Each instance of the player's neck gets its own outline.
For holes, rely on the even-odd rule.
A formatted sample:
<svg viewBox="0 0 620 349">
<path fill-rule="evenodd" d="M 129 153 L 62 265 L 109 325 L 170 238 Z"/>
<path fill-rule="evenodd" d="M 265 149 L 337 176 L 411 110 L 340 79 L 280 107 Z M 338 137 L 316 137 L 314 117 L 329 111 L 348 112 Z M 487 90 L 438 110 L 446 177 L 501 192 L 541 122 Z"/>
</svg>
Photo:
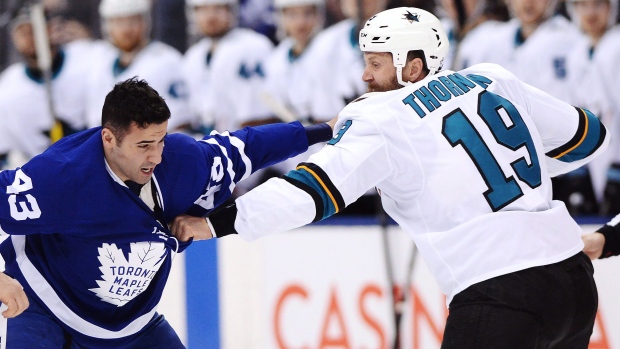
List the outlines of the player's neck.
<svg viewBox="0 0 620 349">
<path fill-rule="evenodd" d="M 523 41 L 527 40 L 537 29 L 540 25 L 542 23 L 537 22 L 535 23 L 522 23 L 521 26 L 521 34 Z"/>
<path fill-rule="evenodd" d="M 147 39 L 145 39 L 136 46 L 133 50 L 129 51 L 121 51 L 119 57 L 119 62 L 121 66 L 126 67 L 130 65 L 138 54 L 140 53 L 145 46 L 147 46 L 150 41 Z"/>
</svg>

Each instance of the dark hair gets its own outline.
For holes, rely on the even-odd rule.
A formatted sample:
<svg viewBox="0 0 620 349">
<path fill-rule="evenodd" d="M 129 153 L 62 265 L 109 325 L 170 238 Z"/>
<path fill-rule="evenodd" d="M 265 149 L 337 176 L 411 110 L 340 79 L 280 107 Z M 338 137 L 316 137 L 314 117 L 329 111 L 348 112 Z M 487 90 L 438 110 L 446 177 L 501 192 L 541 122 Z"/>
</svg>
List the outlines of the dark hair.
<svg viewBox="0 0 620 349">
<path fill-rule="evenodd" d="M 156 90 L 149 86 L 145 80 L 140 80 L 136 77 L 124 81 L 116 84 L 111 92 L 106 96 L 102 112 L 102 126 L 111 130 L 114 135 L 120 142 L 127 133 L 132 123 L 134 123 L 140 128 L 146 128 L 152 124 L 162 124 L 170 118 L 170 111 L 166 103 Z"/>
<path fill-rule="evenodd" d="M 424 51 L 422 50 L 413 50 L 408 52 L 407 56 L 406 61 L 407 62 L 411 61 L 416 58 L 420 58 L 422 60 L 423 64 L 423 72 L 427 75 L 428 75 L 430 71 L 427 66 L 427 64 L 425 58 Z"/>
</svg>

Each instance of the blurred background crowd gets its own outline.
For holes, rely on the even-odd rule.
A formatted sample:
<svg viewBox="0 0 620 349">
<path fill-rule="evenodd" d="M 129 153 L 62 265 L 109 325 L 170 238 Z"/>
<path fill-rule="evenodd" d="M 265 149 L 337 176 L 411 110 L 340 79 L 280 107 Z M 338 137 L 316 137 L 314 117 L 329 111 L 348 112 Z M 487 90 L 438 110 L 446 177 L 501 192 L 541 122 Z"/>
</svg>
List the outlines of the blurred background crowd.
<svg viewBox="0 0 620 349">
<path fill-rule="evenodd" d="M 0 167 L 15 167 L 42 152 L 53 142 L 64 136 L 98 125 L 105 96 L 116 82 L 137 76 L 148 81 L 166 100 L 171 110 L 170 132 L 185 132 L 196 136 L 268 123 L 297 120 L 307 124 L 331 120 L 349 102 L 365 92 L 366 84 L 362 79 L 364 64 L 358 45 L 359 27 L 374 14 L 388 8 L 405 6 L 421 8 L 436 14 L 442 21 L 451 41 L 451 49 L 442 69 L 459 70 L 478 63 L 495 63 L 504 66 L 524 81 L 560 99 L 593 112 L 605 123 L 614 140 L 606 154 L 586 167 L 554 179 L 554 197 L 564 201 L 573 215 L 614 215 L 620 212 L 620 100 L 613 91 L 620 91 L 620 28 L 618 24 L 618 0 L 194 0 L 0 0 Z M 269 177 L 283 174 L 305 159 L 306 154 L 256 174 L 237 190 L 239 195 Z M 373 196 L 367 195 L 349 209 L 349 214 L 374 214 L 377 210 Z M 44 15 L 37 17 L 37 9 L 42 6 Z"/>
</svg>

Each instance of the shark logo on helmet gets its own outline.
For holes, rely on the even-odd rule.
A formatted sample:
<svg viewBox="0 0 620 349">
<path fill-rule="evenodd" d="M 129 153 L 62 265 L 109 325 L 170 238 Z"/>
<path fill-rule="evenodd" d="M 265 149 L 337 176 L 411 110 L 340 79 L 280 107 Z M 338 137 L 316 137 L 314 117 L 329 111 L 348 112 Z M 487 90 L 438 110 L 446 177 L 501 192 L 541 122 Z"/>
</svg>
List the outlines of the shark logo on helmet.
<svg viewBox="0 0 620 349">
<path fill-rule="evenodd" d="M 406 11 L 406 12 L 403 19 L 407 20 L 411 23 L 415 22 L 419 22 L 419 15 L 417 14 L 412 13 L 408 11 Z"/>
</svg>

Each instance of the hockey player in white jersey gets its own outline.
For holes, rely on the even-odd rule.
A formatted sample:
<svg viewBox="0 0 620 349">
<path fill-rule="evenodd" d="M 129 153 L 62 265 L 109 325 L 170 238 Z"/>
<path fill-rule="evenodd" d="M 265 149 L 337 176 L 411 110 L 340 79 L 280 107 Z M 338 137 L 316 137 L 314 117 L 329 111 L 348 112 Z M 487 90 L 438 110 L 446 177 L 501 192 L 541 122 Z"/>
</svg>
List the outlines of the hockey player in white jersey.
<svg viewBox="0 0 620 349">
<path fill-rule="evenodd" d="M 600 118 L 610 131 L 612 136 L 610 149 L 587 166 L 595 196 L 585 202 L 596 206 L 602 201 L 607 177 L 607 171 L 613 158 L 617 156 L 617 151 L 613 151 L 615 140 L 614 94 L 605 81 L 605 75 L 615 75 L 605 69 L 596 61 L 608 58 L 599 56 L 608 54 L 605 47 L 599 50 L 599 42 L 609 42 L 603 39 L 607 36 L 612 35 L 613 31 L 609 30 L 615 24 L 618 12 L 618 0 L 569 0 L 566 5 L 572 21 L 580 28 L 582 34 L 573 44 L 567 59 L 567 80 L 569 88 L 570 102 L 587 108 Z M 609 196 L 601 208 L 604 215 L 611 216 L 620 212 L 620 210 L 609 210 L 613 207 L 620 207 L 620 192 L 613 197 Z M 584 200 L 580 196 L 584 193 L 577 191 L 573 194 L 575 199 Z M 585 212 L 595 213 L 599 211 L 594 208 Z M 611 187 L 614 181 L 611 176 Z M 614 67 L 615 71 L 619 71 L 618 67 Z"/>
<path fill-rule="evenodd" d="M 84 77 L 89 70 L 88 61 L 90 43 L 84 41 L 76 42 L 62 46 L 52 44 L 50 48 L 52 60 L 51 77 L 51 85 L 52 103 L 49 103 L 43 72 L 39 69 L 32 26 L 28 9 L 24 8 L 12 23 L 12 38 L 16 48 L 22 57 L 22 61 L 9 66 L 0 76 L 0 169 L 3 168 L 3 158 L 6 162 L 8 153 L 12 152 L 12 164 L 16 166 L 21 165 L 21 161 L 27 160 L 44 151 L 48 146 L 62 137 L 86 128 L 85 115 L 85 85 Z"/>
<path fill-rule="evenodd" d="M 172 116 L 169 125 L 170 130 L 181 128 L 189 123 L 188 91 L 181 73 L 182 55 L 173 48 L 163 43 L 155 41 L 150 41 L 151 21 L 151 0 L 102 0 L 99 7 L 99 12 L 103 22 L 103 27 L 107 41 L 101 42 L 93 49 L 91 67 L 92 71 L 89 77 L 88 98 L 88 122 L 90 127 L 98 126 L 101 118 L 101 110 L 106 95 L 116 82 L 123 81 L 132 77 L 137 76 L 148 81 L 155 89 L 161 92 L 172 112 Z"/>
<path fill-rule="evenodd" d="M 254 120 L 266 119 L 271 113 L 259 100 L 259 92 L 262 87 L 264 75 L 262 63 L 273 49 L 273 45 L 266 37 L 251 30 L 237 27 L 238 0 L 185 0 L 193 13 L 194 21 L 204 38 L 189 48 L 184 57 L 183 72 L 190 91 L 190 104 L 194 125 L 203 128 L 214 128 L 220 132 L 237 129 Z"/>
<path fill-rule="evenodd" d="M 559 15 L 554 15 L 558 0 L 511 0 L 506 1 L 514 18 L 510 21 L 488 31 L 486 40 L 479 45 L 477 54 L 468 59 L 468 66 L 480 63 L 496 63 L 506 68 L 523 81 L 545 91 L 555 97 L 565 101 L 569 100 L 568 89 L 566 85 L 566 59 L 578 34 L 577 28 L 565 18 Z"/>
<path fill-rule="evenodd" d="M 277 10 L 278 30 L 283 39 L 265 61 L 265 88 L 261 100 L 276 114 L 281 113 L 273 109 L 284 107 L 296 118 L 307 121 L 311 115 L 310 106 L 312 97 L 309 92 L 308 79 L 312 72 L 308 68 L 308 61 L 307 48 L 313 38 L 322 28 L 324 20 L 324 0 L 274 0 L 274 6 Z"/>
<path fill-rule="evenodd" d="M 508 15 L 508 11 L 504 0 L 471 0 L 467 1 L 457 0 L 441 0 L 441 12 L 445 12 L 445 17 L 441 19 L 442 24 L 447 33 L 450 40 L 450 49 L 447 54 L 444 63 L 444 69 L 450 69 L 459 70 L 468 66 L 469 55 L 479 53 L 478 49 L 482 42 L 486 44 L 489 31 L 492 31 L 495 26 L 507 20 Z"/>
<path fill-rule="evenodd" d="M 615 96 L 620 88 L 620 81 L 617 77 L 620 70 L 620 26 L 614 22 L 615 26 L 607 30 L 596 47 L 593 58 L 593 64 L 597 66 L 602 73 L 602 78 L 606 92 L 612 96 L 613 108 L 613 114 L 609 128 L 612 135 L 612 140 L 610 146 L 608 153 L 610 165 L 608 169 L 603 199 L 601 206 L 601 213 L 607 215 L 614 215 L 620 213 L 620 107 L 620 101 Z"/>
<path fill-rule="evenodd" d="M 348 19 L 335 24 L 318 34 L 308 49 L 307 56 L 310 65 L 308 77 L 311 91 L 311 116 L 318 121 L 324 121 L 332 119 L 347 103 L 364 93 L 365 85 L 359 78 L 363 70 L 363 60 L 359 51 L 358 36 L 359 31 L 364 22 L 374 14 L 384 9 L 386 5 L 387 0 L 342 0 L 342 11 Z"/>
<path fill-rule="evenodd" d="M 237 199 L 235 205 L 210 216 L 207 220 L 178 218 L 173 225 L 173 233 L 182 240 L 207 238 L 236 233 L 249 240 L 298 227 L 339 212 L 370 188 L 377 187 L 386 211 L 414 241 L 447 299 L 450 310 L 441 348 L 519 348 L 587 348 L 595 320 L 597 297 L 591 262 L 582 251 L 581 231 L 562 202 L 552 200 L 550 177 L 581 166 L 606 148 L 608 139 L 605 127 L 587 110 L 576 108 L 524 83 L 498 65 L 482 64 L 457 72 L 440 70 L 448 40 L 438 19 L 429 13 L 415 8 L 398 8 L 379 13 L 365 24 L 360 33 L 360 42 L 366 64 L 363 77 L 371 91 L 345 107 L 339 115 L 336 135 L 325 147 L 283 178 L 273 179 Z"/>
</svg>

